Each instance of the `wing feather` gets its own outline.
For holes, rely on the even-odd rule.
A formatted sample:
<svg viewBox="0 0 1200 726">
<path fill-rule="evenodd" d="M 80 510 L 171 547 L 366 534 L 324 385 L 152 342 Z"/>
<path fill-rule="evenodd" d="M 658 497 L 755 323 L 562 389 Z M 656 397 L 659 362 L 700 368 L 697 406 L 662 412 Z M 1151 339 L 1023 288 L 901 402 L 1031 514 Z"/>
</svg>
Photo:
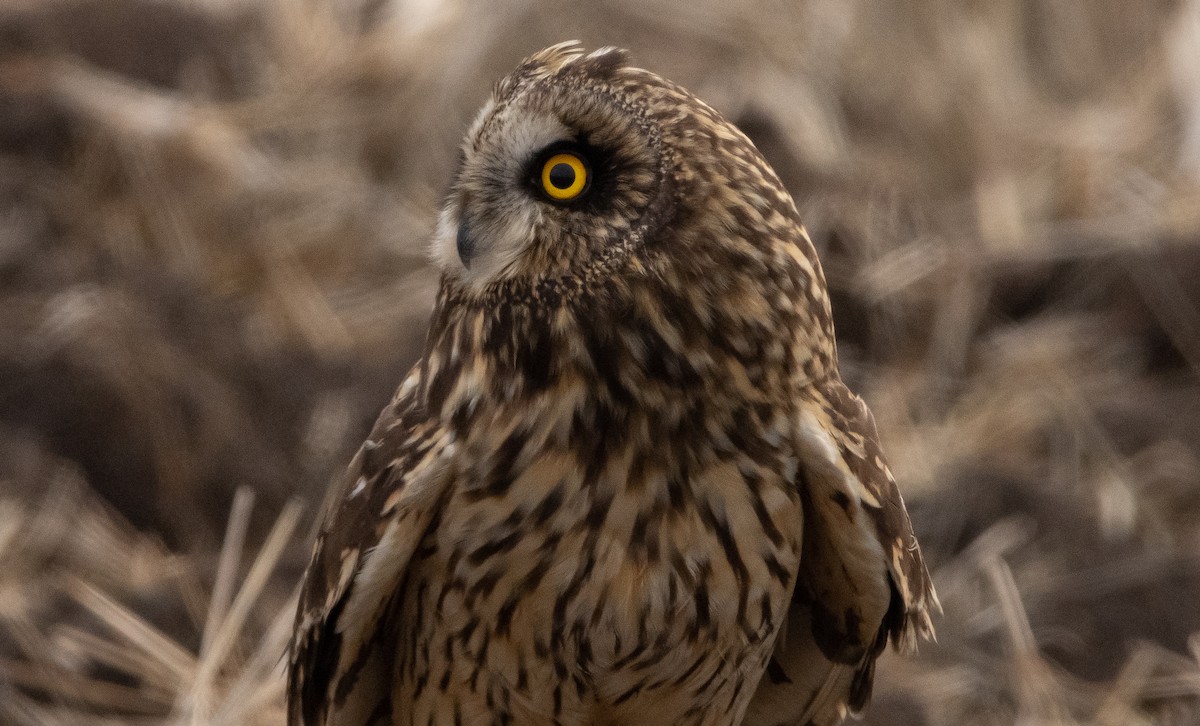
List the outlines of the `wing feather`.
<svg viewBox="0 0 1200 726">
<path fill-rule="evenodd" d="M 801 464 L 798 484 L 804 504 L 804 545 L 786 632 L 777 643 L 772 666 L 761 681 L 745 720 L 751 726 L 774 724 L 838 724 L 847 713 L 859 710 L 870 698 L 875 661 L 889 640 L 903 651 L 914 649 L 918 638 L 933 638 L 931 611 L 940 608 L 897 485 L 883 457 L 873 416 L 863 401 L 836 378 L 810 386 L 801 399 L 796 422 L 796 446 Z"/>
<path fill-rule="evenodd" d="M 381 647 L 387 611 L 394 597 L 401 593 L 408 564 L 437 516 L 445 490 L 444 462 L 453 449 L 448 436 L 425 416 L 419 397 L 419 372 L 409 375 L 350 464 L 328 505 L 301 592 L 294 636 L 290 651 L 288 686 L 288 722 L 293 726 L 329 726 L 340 723 L 369 723 L 387 720 L 390 665 L 388 650 Z"/>
</svg>

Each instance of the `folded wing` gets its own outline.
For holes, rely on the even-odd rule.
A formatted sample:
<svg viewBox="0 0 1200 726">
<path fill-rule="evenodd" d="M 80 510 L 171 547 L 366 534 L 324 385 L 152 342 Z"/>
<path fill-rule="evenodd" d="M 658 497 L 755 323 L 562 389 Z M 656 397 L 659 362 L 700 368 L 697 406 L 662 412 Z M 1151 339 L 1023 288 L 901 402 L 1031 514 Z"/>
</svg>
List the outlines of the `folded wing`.
<svg viewBox="0 0 1200 726">
<path fill-rule="evenodd" d="M 788 621 L 777 643 L 774 657 L 756 692 L 745 721 L 748 726 L 833 724 L 862 707 L 870 697 L 876 660 L 889 639 L 901 650 L 913 651 L 918 638 L 932 638 L 931 610 L 940 608 L 898 488 L 883 458 L 873 417 L 866 405 L 836 378 L 809 387 L 799 403 L 796 442 L 800 466 L 797 484 L 804 502 L 804 546 Z"/>
<path fill-rule="evenodd" d="M 397 646 L 387 632 L 387 613 L 395 597 L 402 596 L 406 568 L 437 516 L 445 489 L 445 461 L 450 449 L 449 439 L 440 428 L 427 421 L 418 399 L 419 376 L 415 371 L 407 378 L 353 460 L 328 505 L 301 592 L 290 656 L 288 679 L 288 721 L 291 726 L 325 726 L 389 722 L 391 658 Z"/>
</svg>

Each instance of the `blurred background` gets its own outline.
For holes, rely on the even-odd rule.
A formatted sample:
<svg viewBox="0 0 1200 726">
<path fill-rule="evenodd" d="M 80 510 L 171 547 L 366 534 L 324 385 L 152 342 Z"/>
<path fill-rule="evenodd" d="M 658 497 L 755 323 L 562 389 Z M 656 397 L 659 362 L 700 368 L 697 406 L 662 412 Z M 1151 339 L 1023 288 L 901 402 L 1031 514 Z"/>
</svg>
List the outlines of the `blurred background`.
<svg viewBox="0 0 1200 726">
<path fill-rule="evenodd" d="M 0 724 L 278 724 L 282 719 L 281 655 L 291 626 L 291 601 L 327 482 L 341 470 L 419 350 L 435 284 L 424 250 L 462 132 L 496 80 L 528 53 L 564 38 L 631 48 L 636 62 L 690 87 L 749 133 L 790 188 L 827 266 L 845 376 L 873 407 L 945 606 L 937 644 L 883 662 L 865 724 L 1200 724 L 1200 0 L 850 0 L 542 3 L 522 0 L 6 0 L 0 3 Z"/>
</svg>

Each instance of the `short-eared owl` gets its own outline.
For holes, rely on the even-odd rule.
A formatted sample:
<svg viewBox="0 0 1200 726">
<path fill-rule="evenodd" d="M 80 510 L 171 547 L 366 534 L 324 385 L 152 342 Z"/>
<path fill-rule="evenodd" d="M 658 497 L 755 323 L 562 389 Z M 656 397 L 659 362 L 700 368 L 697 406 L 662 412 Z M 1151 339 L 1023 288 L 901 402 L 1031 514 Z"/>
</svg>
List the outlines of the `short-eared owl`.
<svg viewBox="0 0 1200 726">
<path fill-rule="evenodd" d="M 588 54 L 569 42 L 536 53 L 500 82 L 470 129 L 433 244 L 442 279 L 423 358 L 402 383 L 349 468 L 326 518 L 304 583 L 290 659 L 289 708 L 291 724 L 828 724 L 866 703 L 875 661 L 889 639 L 906 649 L 929 634 L 936 597 L 868 409 L 840 380 L 826 282 L 791 198 L 752 143 L 722 116 L 685 90 L 628 62 L 625 52 L 608 47 Z"/>
</svg>

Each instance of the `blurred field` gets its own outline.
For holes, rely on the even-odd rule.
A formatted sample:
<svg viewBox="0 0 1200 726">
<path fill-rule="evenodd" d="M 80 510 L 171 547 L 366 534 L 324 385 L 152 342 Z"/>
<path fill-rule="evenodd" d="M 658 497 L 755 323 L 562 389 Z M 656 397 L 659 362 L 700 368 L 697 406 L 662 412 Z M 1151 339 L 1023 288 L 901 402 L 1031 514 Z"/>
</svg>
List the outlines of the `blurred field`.
<svg viewBox="0 0 1200 726">
<path fill-rule="evenodd" d="M 886 658 L 866 724 L 1200 724 L 1200 0 L 923 0 L 547 4 L 518 0 L 473 4 L 448 0 L 4 0 L 0 11 L 0 724 L 280 724 L 280 663 L 314 510 L 419 349 L 435 282 L 423 252 L 460 135 L 494 80 L 530 51 L 566 38 L 630 47 L 637 61 L 692 88 L 750 133 L 790 187 L 826 262 L 846 375 L 873 406 L 943 598 L 938 640 L 914 659 Z"/>
</svg>

